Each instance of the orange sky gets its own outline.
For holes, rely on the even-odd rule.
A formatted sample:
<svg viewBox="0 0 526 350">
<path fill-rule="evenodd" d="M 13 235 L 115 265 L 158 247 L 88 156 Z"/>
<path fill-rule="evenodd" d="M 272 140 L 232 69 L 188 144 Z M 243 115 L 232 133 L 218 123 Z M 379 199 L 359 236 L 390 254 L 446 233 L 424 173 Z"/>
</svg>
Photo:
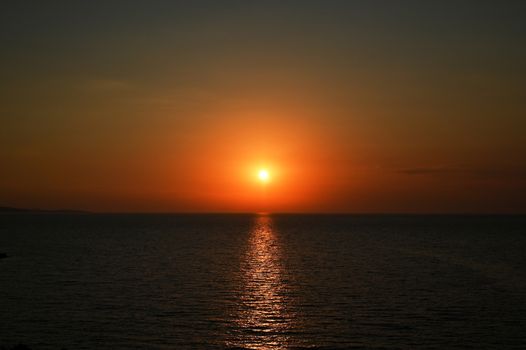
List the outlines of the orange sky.
<svg viewBox="0 0 526 350">
<path fill-rule="evenodd" d="M 523 5 L 454 7 L 442 4 L 394 6 L 387 2 L 380 6 L 334 1 L 304 4 L 230 2 L 226 4 L 204 1 L 199 6 L 186 3 L 159 2 L 152 5 L 131 1 L 126 6 L 109 1 L 104 11 L 93 4 L 60 3 L 12 5 L 1 15 L 2 43 L 6 49 L 0 60 L 0 118 L 0 205 L 50 209 L 65 208 L 99 211 L 192 212 L 526 212 L 525 72 L 524 25 L 517 8 Z M 273 179 L 264 187 L 257 179 L 257 169 L 267 167 Z"/>
</svg>

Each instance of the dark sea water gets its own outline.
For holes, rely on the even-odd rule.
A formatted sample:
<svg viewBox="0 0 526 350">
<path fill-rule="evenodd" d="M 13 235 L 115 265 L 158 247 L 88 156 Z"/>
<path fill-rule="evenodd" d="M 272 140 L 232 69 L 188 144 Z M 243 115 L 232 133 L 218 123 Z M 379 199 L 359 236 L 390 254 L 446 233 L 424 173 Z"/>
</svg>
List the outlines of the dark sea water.
<svg viewBox="0 0 526 350">
<path fill-rule="evenodd" d="M 0 345 L 26 344 L 36 349 L 346 349 L 526 349 L 526 216 L 406 216 L 282 215 L 268 216 L 246 215 L 111 215 L 11 214 L 0 216 L 0 251 L 10 256 L 0 260 Z"/>
</svg>

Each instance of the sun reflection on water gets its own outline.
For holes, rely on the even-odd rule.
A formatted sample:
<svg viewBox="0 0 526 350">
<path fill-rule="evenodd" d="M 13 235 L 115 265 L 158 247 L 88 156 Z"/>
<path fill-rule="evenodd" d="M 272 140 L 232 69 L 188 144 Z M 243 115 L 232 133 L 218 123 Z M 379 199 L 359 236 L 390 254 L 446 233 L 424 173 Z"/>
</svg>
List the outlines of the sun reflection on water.
<svg viewBox="0 0 526 350">
<path fill-rule="evenodd" d="M 290 336 L 294 315 L 290 308 L 289 292 L 290 288 L 284 276 L 280 243 L 276 233 L 272 226 L 272 217 L 265 215 L 258 215 L 248 241 L 248 247 L 241 265 L 242 273 L 243 292 L 240 298 L 236 320 L 238 328 L 241 332 L 232 346 L 250 349 L 281 349 L 288 348 L 291 344 Z"/>
</svg>

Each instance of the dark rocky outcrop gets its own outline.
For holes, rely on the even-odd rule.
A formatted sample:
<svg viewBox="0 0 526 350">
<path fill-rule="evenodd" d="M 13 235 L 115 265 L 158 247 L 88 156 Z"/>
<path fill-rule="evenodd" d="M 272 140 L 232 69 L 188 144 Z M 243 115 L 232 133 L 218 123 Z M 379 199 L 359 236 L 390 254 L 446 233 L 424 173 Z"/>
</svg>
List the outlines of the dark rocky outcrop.
<svg viewBox="0 0 526 350">
<path fill-rule="evenodd" d="M 19 344 L 12 347 L 8 347 L 0 346 L 0 350 L 31 350 L 31 348 L 23 344 Z"/>
</svg>

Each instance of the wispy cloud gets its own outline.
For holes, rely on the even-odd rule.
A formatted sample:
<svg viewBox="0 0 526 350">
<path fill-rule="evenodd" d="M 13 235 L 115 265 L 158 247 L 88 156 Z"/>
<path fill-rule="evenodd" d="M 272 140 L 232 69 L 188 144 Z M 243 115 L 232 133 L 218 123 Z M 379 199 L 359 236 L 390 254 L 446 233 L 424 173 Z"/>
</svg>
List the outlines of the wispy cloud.
<svg viewBox="0 0 526 350">
<path fill-rule="evenodd" d="M 417 167 L 412 167 L 397 169 L 396 172 L 399 173 L 409 175 L 426 175 L 434 174 L 457 173 L 463 170 L 458 168 L 445 166 L 419 166 Z"/>
<path fill-rule="evenodd" d="M 469 177 L 479 179 L 519 179 L 526 180 L 526 169 L 519 167 L 501 167 L 497 166 L 493 167 L 485 166 L 475 167 L 465 166 L 461 167 L 457 166 L 414 166 L 416 167 L 399 168 L 394 170 L 396 173 L 413 176 L 456 175 Z"/>
<path fill-rule="evenodd" d="M 519 180 L 526 181 L 526 169 L 522 168 L 481 168 L 477 169 L 471 169 L 466 172 L 473 176 L 478 178 L 491 179 L 503 179 L 501 178 L 510 179 L 514 179 Z"/>
<path fill-rule="evenodd" d="M 89 79 L 82 82 L 81 86 L 85 89 L 93 91 L 108 92 L 116 92 L 120 91 L 129 90 L 133 88 L 134 86 L 131 82 L 123 80 L 116 79 L 100 78 L 93 79 Z"/>
</svg>

